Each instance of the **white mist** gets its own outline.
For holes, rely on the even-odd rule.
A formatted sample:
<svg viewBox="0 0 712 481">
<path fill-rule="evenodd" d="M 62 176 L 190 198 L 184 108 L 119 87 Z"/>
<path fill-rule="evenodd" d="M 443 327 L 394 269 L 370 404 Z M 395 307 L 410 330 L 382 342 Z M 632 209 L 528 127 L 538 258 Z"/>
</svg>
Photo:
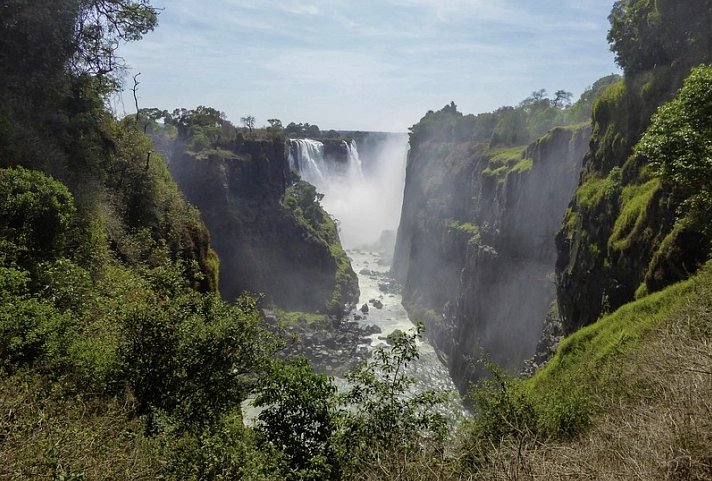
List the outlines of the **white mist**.
<svg viewBox="0 0 712 481">
<path fill-rule="evenodd" d="M 303 179 L 315 185 L 318 191 L 324 194 L 323 206 L 338 222 L 342 244 L 349 250 L 377 244 L 385 231 L 396 232 L 399 220 L 405 181 L 405 169 L 408 147 L 408 138 L 406 134 L 379 135 L 379 139 L 367 153 L 360 154 L 355 141 L 348 145 L 348 162 L 345 168 L 334 167 L 333 161 L 325 159 L 323 145 L 317 141 L 306 139 L 293 140 L 290 156 L 290 165 L 299 172 Z"/>
</svg>

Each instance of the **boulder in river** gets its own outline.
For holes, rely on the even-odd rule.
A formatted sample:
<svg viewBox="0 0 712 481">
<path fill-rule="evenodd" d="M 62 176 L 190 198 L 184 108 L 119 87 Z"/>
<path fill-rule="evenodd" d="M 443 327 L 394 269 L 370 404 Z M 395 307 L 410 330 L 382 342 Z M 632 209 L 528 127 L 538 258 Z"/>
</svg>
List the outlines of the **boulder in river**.
<svg viewBox="0 0 712 481">
<path fill-rule="evenodd" d="M 370 299 L 369 302 L 377 309 L 381 309 L 383 308 L 383 304 L 381 300 L 379 299 Z"/>
</svg>

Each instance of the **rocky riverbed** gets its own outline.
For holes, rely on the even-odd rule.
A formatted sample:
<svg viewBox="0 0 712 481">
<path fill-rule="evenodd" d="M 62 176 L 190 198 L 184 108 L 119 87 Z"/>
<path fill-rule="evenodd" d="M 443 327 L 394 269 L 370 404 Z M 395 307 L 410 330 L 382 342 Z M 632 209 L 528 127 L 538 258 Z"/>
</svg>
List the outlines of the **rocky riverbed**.
<svg viewBox="0 0 712 481">
<path fill-rule="evenodd" d="M 348 254 L 358 275 L 361 294 L 357 308 L 338 321 L 324 317 L 317 319 L 309 315 L 298 316 L 289 323 L 278 322 L 276 313 L 266 311 L 266 318 L 287 342 L 281 354 L 286 357 L 303 356 L 310 360 L 315 370 L 341 379 L 344 373 L 370 357 L 374 348 L 388 345 L 388 336 L 396 330 L 409 331 L 415 327 L 401 303 L 400 286 L 389 275 L 390 259 L 381 252 L 365 250 L 349 250 Z M 408 372 L 419 381 L 416 389 L 456 390 L 447 370 L 438 357 L 433 347 L 426 339 L 419 343 L 419 359 L 408 367 Z"/>
<path fill-rule="evenodd" d="M 305 356 L 317 371 L 336 377 L 343 377 L 344 373 L 370 357 L 370 348 L 371 336 L 380 334 L 382 330 L 378 326 L 360 323 L 353 318 L 357 317 L 363 319 L 364 316 L 352 312 L 344 319 L 337 321 L 326 318 L 315 321 L 309 320 L 306 316 L 298 317 L 296 321 L 288 324 L 279 323 L 275 314 L 266 310 L 265 315 L 268 322 L 275 328 L 286 343 L 280 354 L 285 357 Z"/>
</svg>

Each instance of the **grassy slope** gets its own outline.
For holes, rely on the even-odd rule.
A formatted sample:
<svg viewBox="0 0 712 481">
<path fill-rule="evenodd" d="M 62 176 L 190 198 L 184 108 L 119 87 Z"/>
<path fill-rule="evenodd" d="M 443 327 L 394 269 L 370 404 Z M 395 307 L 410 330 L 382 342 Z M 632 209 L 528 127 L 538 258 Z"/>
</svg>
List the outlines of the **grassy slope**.
<svg viewBox="0 0 712 481">
<path fill-rule="evenodd" d="M 566 338 L 548 365 L 524 384 L 538 413 L 540 426 L 544 428 L 569 417 L 579 431 L 568 439 L 555 438 L 528 432 L 505 439 L 478 479 L 635 479 L 712 480 L 712 344 L 712 266 L 708 265 L 698 276 L 626 305 Z"/>
</svg>

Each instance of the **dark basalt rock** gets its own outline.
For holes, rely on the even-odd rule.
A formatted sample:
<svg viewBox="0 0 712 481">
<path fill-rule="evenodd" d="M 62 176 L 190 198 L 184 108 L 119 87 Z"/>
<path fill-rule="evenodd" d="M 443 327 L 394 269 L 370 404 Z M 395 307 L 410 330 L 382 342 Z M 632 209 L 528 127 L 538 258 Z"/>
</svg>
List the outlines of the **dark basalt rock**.
<svg viewBox="0 0 712 481">
<path fill-rule="evenodd" d="M 220 259 L 219 291 L 226 300 L 232 301 L 244 291 L 264 293 L 267 300 L 287 310 L 321 312 L 334 306 L 353 305 L 358 299 L 358 280 L 352 270 L 347 282 L 339 286 L 340 292 L 336 293 L 336 276 L 338 261 L 326 243 L 310 234 L 283 202 L 285 191 L 292 181 L 287 155 L 287 148 L 284 140 L 252 140 L 235 145 L 232 151 L 214 150 L 199 153 L 187 152 L 178 147 L 171 157 L 170 166 L 171 172 L 187 199 L 198 207 L 209 230 L 214 247 Z"/>
<path fill-rule="evenodd" d="M 369 302 L 372 305 L 377 309 L 381 309 L 383 308 L 383 304 L 381 300 L 377 299 L 370 299 Z"/>
<path fill-rule="evenodd" d="M 447 146 L 431 140 L 411 146 L 407 168 L 405 195 L 395 252 L 392 273 L 403 285 L 403 303 L 412 318 L 425 321 L 426 334 L 448 362 L 450 371 L 457 385 L 464 391 L 470 382 L 482 374 L 472 363 L 486 351 L 492 359 L 511 371 L 519 371 L 534 354 L 548 308 L 555 299 L 554 270 L 556 251 L 554 239 L 577 183 L 582 160 L 587 149 L 591 131 L 589 126 L 555 129 L 522 151 L 522 167 L 495 174 L 489 167 L 493 153 L 487 144 L 470 142 Z"/>
</svg>

